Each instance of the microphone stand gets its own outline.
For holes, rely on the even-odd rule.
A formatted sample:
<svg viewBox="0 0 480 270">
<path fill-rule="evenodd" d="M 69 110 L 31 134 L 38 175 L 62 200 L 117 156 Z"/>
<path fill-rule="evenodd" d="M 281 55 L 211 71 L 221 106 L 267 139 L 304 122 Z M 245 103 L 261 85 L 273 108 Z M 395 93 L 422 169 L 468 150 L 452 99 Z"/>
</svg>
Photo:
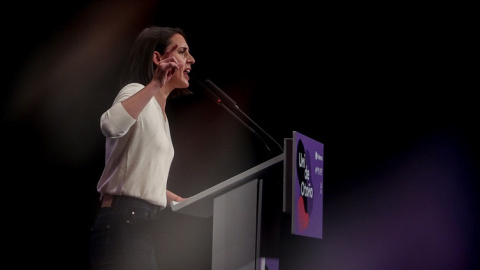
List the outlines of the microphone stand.
<svg viewBox="0 0 480 270">
<path fill-rule="evenodd" d="M 271 136 L 256 123 L 242 111 L 233 99 L 232 99 L 212 82 L 207 79 L 204 84 L 196 79 L 197 83 L 201 85 L 204 90 L 206 90 L 207 95 L 217 104 L 221 106 L 225 109 L 246 127 L 262 141 L 271 155 L 272 151 L 268 144 L 263 137 L 258 134 L 251 126 L 246 123 L 226 105 L 223 99 L 227 100 L 236 110 L 240 112 L 243 117 L 244 117 L 265 135 L 272 141 L 275 142 L 276 146 L 279 148 L 281 153 L 283 153 L 283 149 L 278 142 L 274 140 Z M 207 84 L 208 86 L 204 85 Z"/>
</svg>

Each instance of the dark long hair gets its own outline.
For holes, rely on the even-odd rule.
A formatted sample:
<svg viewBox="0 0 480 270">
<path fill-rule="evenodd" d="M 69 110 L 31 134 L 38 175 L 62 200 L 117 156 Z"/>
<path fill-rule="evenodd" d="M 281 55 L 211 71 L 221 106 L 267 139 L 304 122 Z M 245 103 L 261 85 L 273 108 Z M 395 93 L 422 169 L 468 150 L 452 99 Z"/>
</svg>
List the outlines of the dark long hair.
<svg viewBox="0 0 480 270">
<path fill-rule="evenodd" d="M 142 30 L 135 40 L 132 47 L 121 77 L 120 80 L 120 87 L 122 87 L 129 83 L 138 83 L 146 85 L 152 80 L 154 73 L 154 65 L 152 61 L 153 52 L 157 51 L 163 55 L 170 42 L 171 37 L 176 34 L 181 34 L 186 40 L 186 36 L 182 28 L 172 27 L 150 26 Z M 179 89 L 179 93 L 173 95 L 184 94 L 189 94 L 188 90 L 184 89 Z"/>
</svg>

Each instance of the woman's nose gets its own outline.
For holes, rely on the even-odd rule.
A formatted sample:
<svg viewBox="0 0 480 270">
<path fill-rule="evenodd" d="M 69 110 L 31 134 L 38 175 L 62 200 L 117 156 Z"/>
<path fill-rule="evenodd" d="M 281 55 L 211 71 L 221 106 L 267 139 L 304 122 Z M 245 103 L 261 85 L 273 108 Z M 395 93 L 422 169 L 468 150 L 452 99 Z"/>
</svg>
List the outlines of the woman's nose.
<svg viewBox="0 0 480 270">
<path fill-rule="evenodd" d="M 191 54 L 188 60 L 190 64 L 194 64 L 195 62 L 195 60 L 193 56 Z"/>
</svg>

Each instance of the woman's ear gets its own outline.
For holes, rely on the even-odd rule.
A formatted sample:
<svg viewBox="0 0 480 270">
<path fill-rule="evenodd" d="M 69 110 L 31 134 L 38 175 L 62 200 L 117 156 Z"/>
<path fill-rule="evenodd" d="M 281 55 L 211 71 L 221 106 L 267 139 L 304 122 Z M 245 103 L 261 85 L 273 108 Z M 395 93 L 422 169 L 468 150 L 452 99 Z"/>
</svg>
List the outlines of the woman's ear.
<svg viewBox="0 0 480 270">
<path fill-rule="evenodd" d="M 158 51 L 154 51 L 153 56 L 153 61 L 156 65 L 160 65 L 159 64 L 162 59 L 162 56 L 161 55 Z"/>
</svg>

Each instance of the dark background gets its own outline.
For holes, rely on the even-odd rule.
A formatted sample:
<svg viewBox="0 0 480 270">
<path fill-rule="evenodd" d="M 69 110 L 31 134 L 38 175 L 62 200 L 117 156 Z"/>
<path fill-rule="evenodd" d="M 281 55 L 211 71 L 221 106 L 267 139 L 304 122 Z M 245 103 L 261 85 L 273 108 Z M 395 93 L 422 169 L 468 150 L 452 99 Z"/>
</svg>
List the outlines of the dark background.
<svg viewBox="0 0 480 270">
<path fill-rule="evenodd" d="M 5 208 L 5 233 L 13 232 L 15 237 L 4 245 L 7 253 L 22 258 L 13 264 L 33 264 L 53 269 L 89 269 L 87 245 L 89 231 L 99 204 L 95 186 L 103 169 L 104 139 L 99 126 L 100 115 L 110 106 L 118 90 L 117 78 L 134 38 L 143 27 L 153 24 L 179 26 L 187 32 L 187 39 L 196 62 L 191 73 L 193 79 L 210 79 L 236 101 L 242 111 L 279 143 L 297 131 L 325 144 L 324 209 L 323 239 L 292 237 L 283 242 L 290 252 L 281 269 L 474 269 L 479 267 L 476 192 L 478 188 L 479 165 L 477 84 L 472 82 L 471 38 L 467 30 L 469 18 L 453 7 L 338 4 L 313 4 L 307 1 L 279 2 L 240 1 L 216 3 L 212 1 L 71 1 L 63 3 L 44 2 L 18 3 L 3 11 L 11 16 L 2 18 L 4 95 L 2 102 L 2 129 Z M 193 95 L 173 100 L 167 107 L 176 153 L 170 174 L 169 189 L 185 197 L 191 196 L 267 160 L 269 155 L 263 143 L 227 112 L 207 98 L 192 84 Z M 157 254 L 164 269 L 211 269 L 211 219 L 192 218 L 165 210 L 160 237 L 166 241 Z"/>
</svg>

